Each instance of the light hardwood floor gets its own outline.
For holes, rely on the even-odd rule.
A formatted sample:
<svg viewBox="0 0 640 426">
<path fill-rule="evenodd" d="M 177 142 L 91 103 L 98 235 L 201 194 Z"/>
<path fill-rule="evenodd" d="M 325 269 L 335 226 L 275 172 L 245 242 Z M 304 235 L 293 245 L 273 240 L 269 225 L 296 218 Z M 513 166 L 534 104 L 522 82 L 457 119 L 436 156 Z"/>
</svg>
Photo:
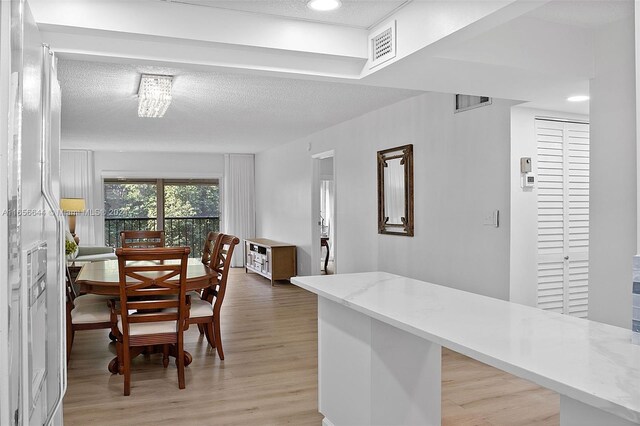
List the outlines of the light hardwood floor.
<svg viewBox="0 0 640 426">
<path fill-rule="evenodd" d="M 123 377 L 107 373 L 107 364 L 114 355 L 115 348 L 109 341 L 105 330 L 77 332 L 68 372 L 68 388 L 64 403 L 65 425 L 169 425 L 282 425 L 320 425 L 322 417 L 317 411 L 317 316 L 315 296 L 290 284 L 277 284 L 273 288 L 266 279 L 253 274 L 245 274 L 243 269 L 233 269 L 230 274 L 226 298 L 222 310 L 222 333 L 226 360 L 220 361 L 193 325 L 188 331 L 184 348 L 193 354 L 194 361 L 186 370 L 186 390 L 178 390 L 176 369 L 172 362 L 167 370 L 163 369 L 161 356 L 139 357 L 133 361 L 131 397 L 123 397 Z M 559 406 L 558 395 L 451 351 L 443 350 L 443 425 L 477 426 L 557 425 Z"/>
<path fill-rule="evenodd" d="M 551 391 L 447 349 L 443 349 L 442 364 L 442 426 L 552 426 L 559 425 L 559 395 Z"/>
</svg>

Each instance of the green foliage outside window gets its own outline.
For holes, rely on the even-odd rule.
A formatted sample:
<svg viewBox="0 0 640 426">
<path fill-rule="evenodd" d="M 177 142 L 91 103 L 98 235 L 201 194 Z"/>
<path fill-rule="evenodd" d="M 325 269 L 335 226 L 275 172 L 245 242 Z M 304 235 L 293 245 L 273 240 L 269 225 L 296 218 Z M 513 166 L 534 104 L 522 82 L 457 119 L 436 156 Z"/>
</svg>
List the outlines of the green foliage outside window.
<svg viewBox="0 0 640 426">
<path fill-rule="evenodd" d="M 164 217 L 165 245 L 170 246 L 191 246 L 191 257 L 200 257 L 205 236 L 210 231 L 219 231 L 219 188 L 216 182 L 167 182 L 160 180 L 149 182 L 136 182 L 106 181 L 104 185 L 105 203 L 105 236 L 106 244 L 115 247 L 119 246 L 119 233 L 123 230 L 158 230 L 158 188 L 161 188 L 160 194 L 164 194 Z"/>
</svg>

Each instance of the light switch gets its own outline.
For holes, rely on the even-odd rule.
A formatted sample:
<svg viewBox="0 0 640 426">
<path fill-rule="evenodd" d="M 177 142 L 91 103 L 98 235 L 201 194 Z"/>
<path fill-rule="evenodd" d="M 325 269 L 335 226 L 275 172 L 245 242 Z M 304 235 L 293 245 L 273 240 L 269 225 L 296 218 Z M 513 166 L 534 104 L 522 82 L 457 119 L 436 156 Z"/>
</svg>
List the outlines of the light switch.
<svg viewBox="0 0 640 426">
<path fill-rule="evenodd" d="M 500 217 L 499 210 L 493 210 L 485 215 L 483 221 L 483 225 L 488 226 L 499 227 Z"/>
</svg>

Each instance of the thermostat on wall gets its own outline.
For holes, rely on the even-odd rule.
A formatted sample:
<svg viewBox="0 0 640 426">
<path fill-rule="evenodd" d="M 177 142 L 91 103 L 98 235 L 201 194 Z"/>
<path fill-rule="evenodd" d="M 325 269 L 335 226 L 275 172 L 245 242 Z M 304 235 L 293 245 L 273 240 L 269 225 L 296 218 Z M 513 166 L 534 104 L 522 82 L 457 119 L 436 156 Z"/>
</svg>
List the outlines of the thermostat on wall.
<svg viewBox="0 0 640 426">
<path fill-rule="evenodd" d="M 533 174 L 529 173 L 525 173 L 523 177 L 523 187 L 527 188 L 531 188 L 534 187 L 535 181 L 535 177 Z"/>
</svg>

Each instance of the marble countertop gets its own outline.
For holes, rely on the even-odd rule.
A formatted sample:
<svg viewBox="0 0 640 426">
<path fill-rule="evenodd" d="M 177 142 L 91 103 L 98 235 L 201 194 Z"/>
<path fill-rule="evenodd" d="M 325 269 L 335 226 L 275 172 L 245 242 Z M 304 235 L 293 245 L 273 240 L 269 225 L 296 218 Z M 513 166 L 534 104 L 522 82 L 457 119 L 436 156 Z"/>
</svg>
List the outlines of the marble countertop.
<svg viewBox="0 0 640 426">
<path fill-rule="evenodd" d="M 530 307 L 382 272 L 329 275 L 291 278 L 291 282 L 302 288 L 379 320 L 567 396 L 634 422 L 640 422 L 640 346 L 631 344 L 631 330 L 545 311 Z"/>
</svg>

